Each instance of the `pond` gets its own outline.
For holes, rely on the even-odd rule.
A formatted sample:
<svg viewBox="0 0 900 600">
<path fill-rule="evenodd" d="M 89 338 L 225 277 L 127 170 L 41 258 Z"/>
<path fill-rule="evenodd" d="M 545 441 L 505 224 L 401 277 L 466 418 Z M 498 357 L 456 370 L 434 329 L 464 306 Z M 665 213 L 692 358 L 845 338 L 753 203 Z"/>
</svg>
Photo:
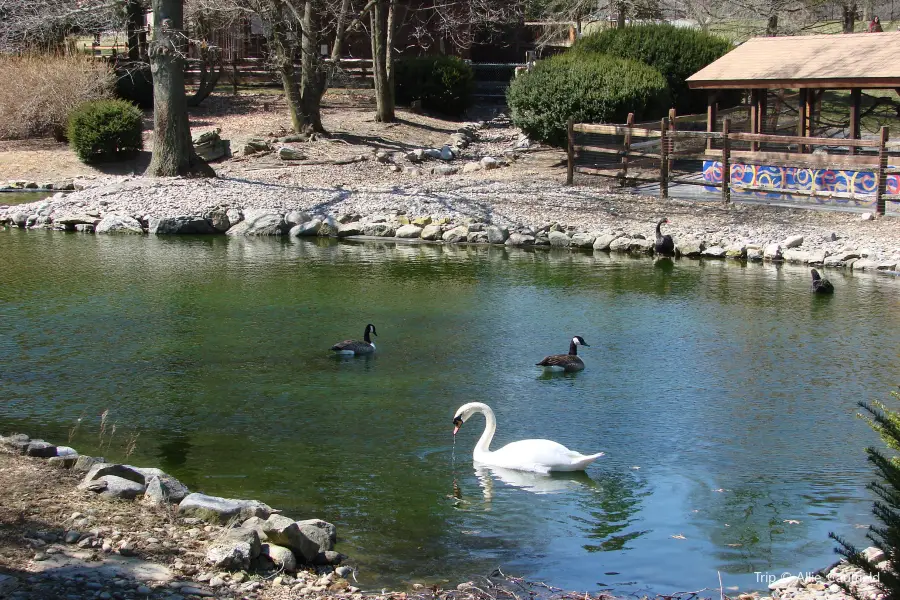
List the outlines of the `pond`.
<svg viewBox="0 0 900 600">
<path fill-rule="evenodd" d="M 415 582 L 453 584 L 496 569 L 568 589 L 668 592 L 719 586 L 762 589 L 758 573 L 814 571 L 835 561 L 829 530 L 861 543 L 872 503 L 864 486 L 872 477 L 862 447 L 878 440 L 856 416 L 858 399 L 886 399 L 895 385 L 900 343 L 900 281 L 884 276 L 830 273 L 838 291 L 832 298 L 812 297 L 808 269 L 716 261 L 657 261 L 553 251 L 267 239 L 118 237 L 15 230 L 0 233 L 5 272 L 0 294 L 0 420 L 3 431 L 23 431 L 108 457 L 137 464 L 162 467 L 199 492 L 260 499 L 296 518 L 320 517 L 338 525 L 339 549 L 360 563 L 359 583 L 367 590 Z M 507 472 L 474 470 L 471 453 L 484 421 L 476 415 L 453 439 L 451 419 L 458 406 L 475 399 L 493 406 L 499 423 L 495 444 L 543 436 L 584 452 L 607 452 L 583 476 L 537 478 Z M 583 373 L 548 377 L 533 365 L 547 354 L 565 352 L 573 334 L 586 338 Z M 360 336 L 369 321 L 378 327 L 376 356 L 343 360 L 328 351 L 335 341 Z M 100 415 L 108 409 L 108 421 L 101 441 Z"/>
<path fill-rule="evenodd" d="M 55 192 L 43 190 L 35 190 L 33 191 L 4 191 L 0 192 L 0 205 L 5 205 L 10 206 L 35 202 L 42 200 L 52 195 Z"/>
</svg>

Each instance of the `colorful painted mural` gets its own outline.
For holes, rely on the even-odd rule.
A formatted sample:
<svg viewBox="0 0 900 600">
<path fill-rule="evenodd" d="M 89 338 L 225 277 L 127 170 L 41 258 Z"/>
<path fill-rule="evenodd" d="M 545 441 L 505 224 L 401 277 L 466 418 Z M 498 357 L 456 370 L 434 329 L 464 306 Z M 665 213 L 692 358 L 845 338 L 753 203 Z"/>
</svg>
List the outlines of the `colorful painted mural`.
<svg viewBox="0 0 900 600">
<path fill-rule="evenodd" d="M 872 171 L 864 171 L 747 165 L 738 163 L 731 165 L 731 181 L 733 187 L 745 186 L 778 189 L 794 189 L 808 191 L 839 192 L 859 194 L 858 198 L 805 197 L 804 202 L 820 204 L 844 204 L 863 207 L 873 205 L 877 179 Z M 722 183 L 722 163 L 718 161 L 703 161 L 703 180 L 713 183 Z M 886 194 L 900 194 L 900 175 L 889 175 L 886 179 Z M 761 198 L 781 199 L 786 196 L 780 192 L 748 191 L 740 193 Z M 710 187 L 711 192 L 717 190 Z"/>
</svg>

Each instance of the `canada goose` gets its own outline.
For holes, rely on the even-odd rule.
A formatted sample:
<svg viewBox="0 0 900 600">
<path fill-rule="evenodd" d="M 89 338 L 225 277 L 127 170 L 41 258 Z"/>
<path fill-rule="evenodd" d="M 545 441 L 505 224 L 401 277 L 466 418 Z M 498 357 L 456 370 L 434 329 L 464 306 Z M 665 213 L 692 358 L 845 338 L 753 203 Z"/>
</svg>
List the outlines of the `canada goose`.
<svg viewBox="0 0 900 600">
<path fill-rule="evenodd" d="M 571 341 L 568 354 L 563 354 L 547 356 L 540 362 L 535 365 L 543 367 L 547 371 L 555 371 L 576 372 L 584 369 L 585 366 L 581 358 L 577 356 L 577 347 L 580 345 L 590 347 L 581 336 L 574 336 Z"/>
<path fill-rule="evenodd" d="M 657 223 L 656 230 L 656 240 L 654 246 L 654 250 L 657 254 L 668 255 L 673 255 L 675 251 L 673 239 L 670 235 L 662 235 L 661 230 L 661 225 L 670 223 L 667 218 L 663 218 Z"/>
<path fill-rule="evenodd" d="M 816 269 L 811 269 L 812 279 L 812 289 L 815 294 L 834 294 L 834 286 L 829 280 L 822 277 L 821 276 Z"/>
<path fill-rule="evenodd" d="M 483 413 L 486 419 L 485 430 L 473 450 L 473 459 L 475 463 L 520 471 L 527 471 L 547 474 L 552 471 L 583 471 L 586 467 L 604 454 L 602 452 L 590 455 L 586 455 L 573 451 L 558 443 L 547 439 L 529 439 L 512 442 L 494 451 L 488 449 L 496 430 L 496 419 L 491 407 L 477 401 L 460 406 L 453 419 L 454 435 L 458 432 L 463 423 L 476 413 Z"/>
<path fill-rule="evenodd" d="M 370 333 L 377 336 L 374 324 L 367 324 L 364 333 L 364 341 L 350 340 L 345 340 L 334 345 L 330 348 L 338 354 L 347 355 L 353 355 L 370 354 L 375 352 L 376 348 L 370 337 Z"/>
</svg>

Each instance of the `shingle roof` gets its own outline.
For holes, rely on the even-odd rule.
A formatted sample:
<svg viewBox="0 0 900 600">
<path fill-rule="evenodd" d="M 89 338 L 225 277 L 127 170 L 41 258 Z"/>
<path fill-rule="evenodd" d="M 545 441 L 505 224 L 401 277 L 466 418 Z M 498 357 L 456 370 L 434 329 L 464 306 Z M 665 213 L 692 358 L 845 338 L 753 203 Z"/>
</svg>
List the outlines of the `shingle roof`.
<svg viewBox="0 0 900 600">
<path fill-rule="evenodd" d="M 696 89 L 753 88 L 843 88 L 858 87 L 871 89 L 878 88 L 900 88 L 900 32 L 797 36 L 791 37 L 761 37 L 751 39 L 704 68 L 687 79 L 689 86 Z"/>
</svg>

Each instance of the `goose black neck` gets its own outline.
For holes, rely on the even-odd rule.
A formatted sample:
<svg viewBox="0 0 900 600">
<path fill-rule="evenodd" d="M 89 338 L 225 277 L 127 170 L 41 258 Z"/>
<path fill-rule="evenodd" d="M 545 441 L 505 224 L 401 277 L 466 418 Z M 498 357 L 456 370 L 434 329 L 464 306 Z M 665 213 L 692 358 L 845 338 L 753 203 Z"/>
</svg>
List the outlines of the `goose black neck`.
<svg viewBox="0 0 900 600">
<path fill-rule="evenodd" d="M 570 343 L 570 346 L 568 354 L 572 356 L 576 356 L 577 354 L 577 345 L 573 339 Z"/>
<path fill-rule="evenodd" d="M 364 333 L 364 341 L 367 343 L 371 344 L 370 331 L 367 327 Z"/>
</svg>

